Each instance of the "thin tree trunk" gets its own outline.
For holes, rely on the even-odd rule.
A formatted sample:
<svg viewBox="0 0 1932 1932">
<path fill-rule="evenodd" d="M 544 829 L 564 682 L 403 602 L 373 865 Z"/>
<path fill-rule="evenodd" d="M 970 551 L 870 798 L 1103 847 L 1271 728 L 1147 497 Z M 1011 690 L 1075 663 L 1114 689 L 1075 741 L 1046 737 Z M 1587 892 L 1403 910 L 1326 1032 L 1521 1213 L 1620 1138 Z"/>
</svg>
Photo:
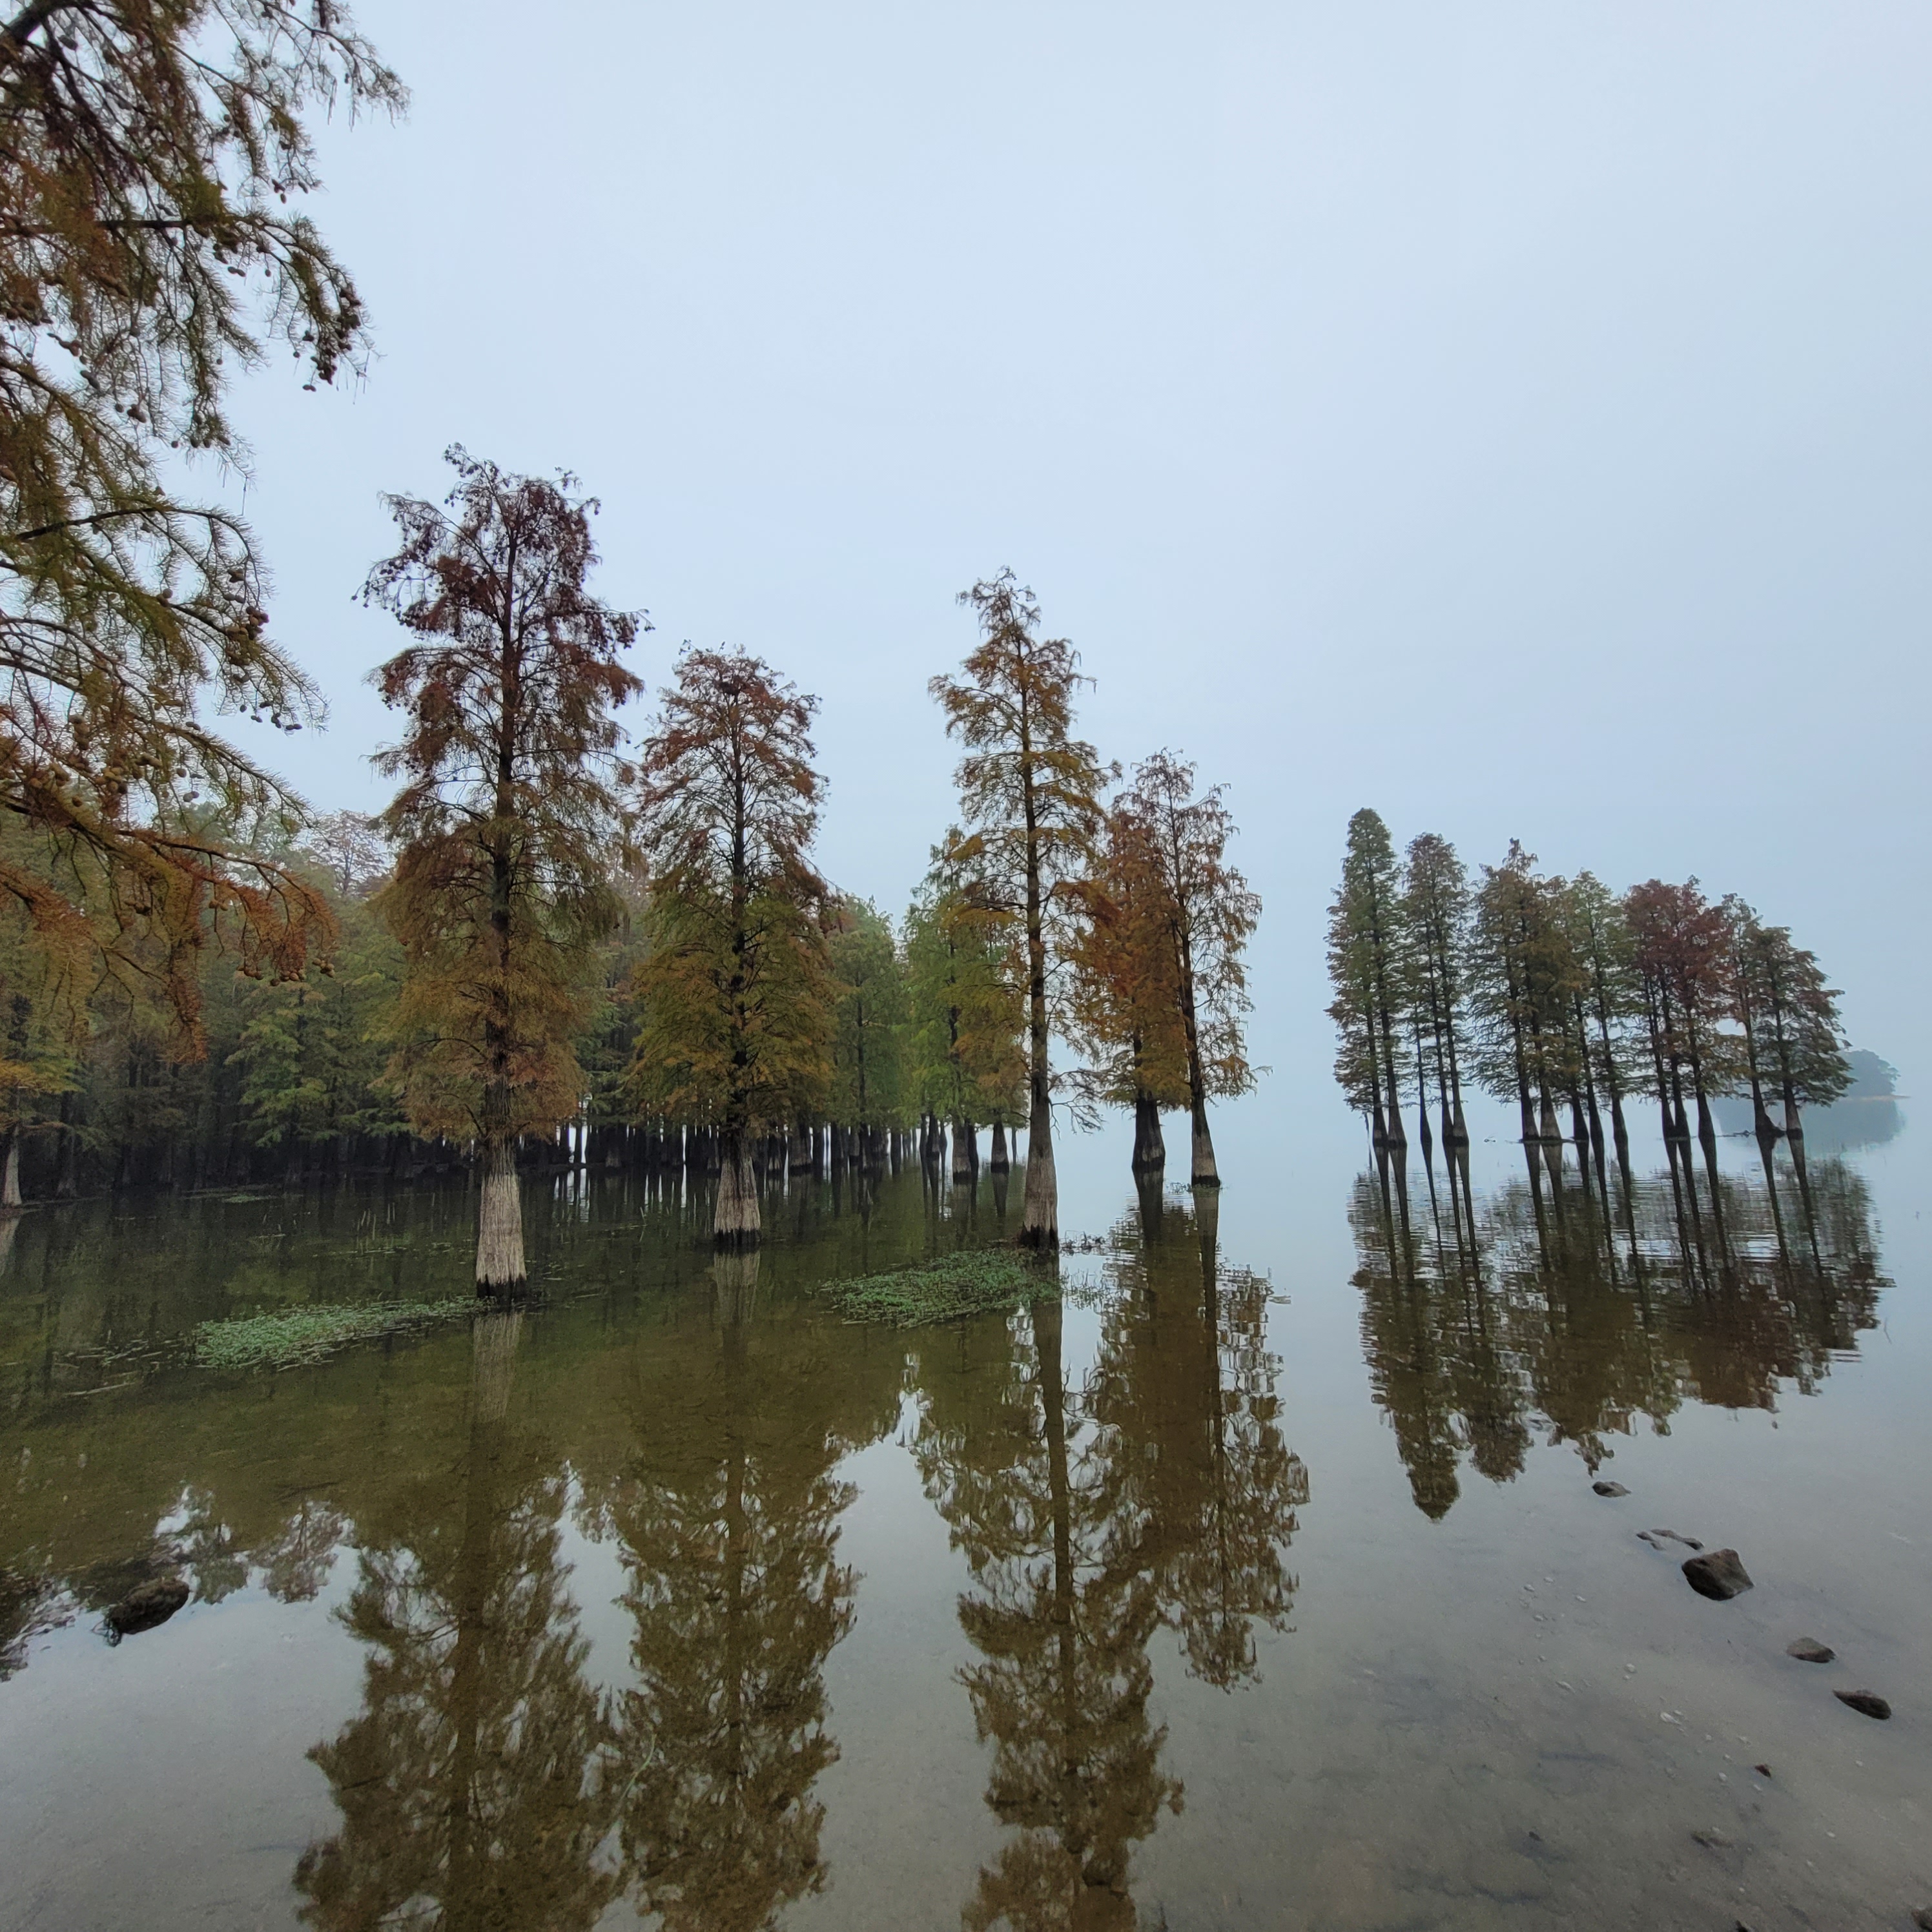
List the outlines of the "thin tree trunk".
<svg viewBox="0 0 1932 1932">
<path fill-rule="evenodd" d="M 1010 1170 L 1010 1156 L 1004 1120 L 1000 1119 L 992 1123 L 988 1172 L 994 1175 L 1006 1174 Z"/>
<path fill-rule="evenodd" d="M 20 1176 L 21 1134 L 17 1126 L 6 1129 L 0 1142 L 0 1211 L 17 1210 L 24 1205 Z"/>
</svg>

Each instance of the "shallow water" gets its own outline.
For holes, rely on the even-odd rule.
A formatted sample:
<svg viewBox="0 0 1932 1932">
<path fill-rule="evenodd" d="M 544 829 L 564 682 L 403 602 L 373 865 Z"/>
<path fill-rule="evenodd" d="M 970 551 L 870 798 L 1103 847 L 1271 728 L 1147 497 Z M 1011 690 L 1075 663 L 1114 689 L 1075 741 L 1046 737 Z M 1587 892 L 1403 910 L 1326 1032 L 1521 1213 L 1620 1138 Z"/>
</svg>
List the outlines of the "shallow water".
<svg viewBox="0 0 1932 1932">
<path fill-rule="evenodd" d="M 698 1203 L 622 1176 L 530 1184 L 536 1303 L 268 1374 L 212 1373 L 188 1359 L 196 1322 L 313 1301 L 434 1298 L 463 1288 L 472 1204 L 460 1190 L 139 1199 L 32 1211 L 13 1226 L 0 1289 L 0 1926 L 911 1928 L 1903 1927 L 1932 1890 L 1932 1509 L 1926 1503 L 1924 1160 L 1913 1135 L 1767 1179 L 1748 1141 L 1672 1180 L 1658 1144 L 1634 1150 L 1634 1181 L 1527 1169 L 1520 1148 L 1478 1145 L 1466 1192 L 1441 1160 L 1383 1177 L 1340 1112 L 1291 1145 L 1250 1106 L 1223 1126 L 1223 1198 L 1136 1195 L 1114 1136 L 1062 1149 L 1066 1226 L 1094 1234 L 1063 1263 L 1069 1298 L 1009 1317 L 910 1332 L 845 1324 L 814 1291 L 824 1281 L 1000 1237 L 1018 1208 L 897 1178 L 774 1192 L 756 1265 L 712 1262 Z M 1661 1528 L 1740 1550 L 1756 1588 L 1729 1604 L 1694 1595 Z M 101 1612 L 146 1576 L 179 1573 L 194 1595 L 170 1622 L 110 1643 Z M 1830 1695 L 1869 1686 L 1895 1708 L 1880 1724 Z M 1784 1656 L 1802 1634 L 1840 1651 L 1822 1668 Z"/>
</svg>

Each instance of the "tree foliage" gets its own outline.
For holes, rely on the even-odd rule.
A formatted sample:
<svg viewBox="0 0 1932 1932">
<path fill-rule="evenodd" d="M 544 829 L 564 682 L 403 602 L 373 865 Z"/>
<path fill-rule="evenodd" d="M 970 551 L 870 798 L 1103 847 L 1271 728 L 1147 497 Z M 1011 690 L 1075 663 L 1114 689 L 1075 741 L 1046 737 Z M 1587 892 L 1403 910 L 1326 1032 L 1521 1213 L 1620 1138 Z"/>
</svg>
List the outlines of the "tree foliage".
<svg viewBox="0 0 1932 1932">
<path fill-rule="evenodd" d="M 174 450 L 244 458 L 224 407 L 228 376 L 280 340 L 322 382 L 358 364 L 367 340 L 361 298 L 309 220 L 289 206 L 318 185 L 304 116 L 319 106 L 400 107 L 403 89 L 332 0 L 285 6 L 260 0 L 32 0 L 0 31 L 0 804 L 52 844 L 56 868 L 0 862 L 0 890 L 25 910 L 44 946 L 70 960 L 106 951 L 163 987 L 172 1030 L 190 1053 L 202 1043 L 194 956 L 220 925 L 238 931 L 248 970 L 295 976 L 326 917 L 308 885 L 256 848 L 210 836 L 207 808 L 238 832 L 293 810 L 286 790 L 209 723 L 203 700 L 293 729 L 319 713 L 309 680 L 267 636 L 264 576 L 244 524 L 229 511 L 182 502 L 170 488 Z"/>
<path fill-rule="evenodd" d="M 398 1070 L 419 1130 L 473 1135 L 494 1147 L 573 1113 L 583 1084 L 572 1042 L 587 1012 L 586 980 L 596 944 L 618 921 L 628 778 L 614 709 L 642 687 L 619 658 L 639 632 L 638 616 L 604 605 L 586 587 L 596 557 L 588 520 L 596 504 L 571 494 L 575 480 L 514 477 L 455 448 L 448 455 L 459 479 L 442 506 L 404 496 L 388 499 L 404 541 L 370 574 L 364 595 L 392 610 L 415 640 L 374 674 L 384 702 L 404 716 L 405 736 L 380 755 L 379 768 L 403 782 L 380 824 L 400 853 L 380 906 L 406 958 Z"/>
<path fill-rule="evenodd" d="M 817 700 L 802 695 L 761 659 L 736 652 L 686 650 L 642 754 L 638 806 L 650 882 L 649 948 L 634 982 L 641 1020 L 632 1073 L 640 1101 L 682 1118 L 714 1124 L 730 1143 L 728 1160 L 743 1158 L 745 1136 L 817 1106 L 827 1083 L 832 994 L 822 911 L 829 890 L 810 860 L 824 784 L 813 766 L 810 726 Z"/>
</svg>

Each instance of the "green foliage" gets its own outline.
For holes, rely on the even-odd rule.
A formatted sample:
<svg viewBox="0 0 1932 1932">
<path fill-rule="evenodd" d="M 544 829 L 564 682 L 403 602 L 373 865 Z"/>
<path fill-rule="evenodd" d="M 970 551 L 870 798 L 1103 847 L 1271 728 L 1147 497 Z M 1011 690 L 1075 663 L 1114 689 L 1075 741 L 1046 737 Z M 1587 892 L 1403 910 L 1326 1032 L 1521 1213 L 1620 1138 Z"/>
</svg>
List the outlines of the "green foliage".
<svg viewBox="0 0 1932 1932">
<path fill-rule="evenodd" d="M 1055 1269 L 1007 1248 L 966 1251 L 914 1267 L 831 1284 L 822 1292 L 851 1320 L 908 1328 L 953 1322 L 1013 1310 L 1043 1299 L 1059 1300 L 1062 1289 Z"/>
<path fill-rule="evenodd" d="M 809 861 L 822 782 L 812 767 L 809 722 L 816 704 L 754 657 L 687 650 L 641 760 L 639 818 L 651 874 L 648 944 L 633 986 L 641 1022 L 631 1072 L 640 1102 L 691 1123 L 715 1124 L 734 1136 L 790 1120 L 821 1105 L 828 1078 L 833 991 L 820 910 L 828 890 Z"/>
<path fill-rule="evenodd" d="M 478 1304 L 474 1295 L 437 1301 L 311 1305 L 293 1310 L 201 1323 L 195 1330 L 194 1360 L 200 1367 L 220 1370 L 280 1370 L 318 1360 L 347 1344 L 425 1328 L 474 1314 Z"/>
<path fill-rule="evenodd" d="M 387 1138 L 406 1131 L 406 1124 L 388 1069 L 394 1017 L 404 983 L 404 952 L 366 902 L 342 906 L 338 956 L 331 974 L 311 970 L 300 981 L 275 984 L 247 982 L 241 998 L 245 1017 L 230 1061 L 242 1072 L 240 1096 L 254 1141 L 319 1144 L 348 1134 Z"/>
<path fill-rule="evenodd" d="M 1397 1114 L 1397 1079 L 1403 1047 L 1395 1025 L 1396 1004 L 1401 988 L 1400 871 L 1386 826 L 1377 813 L 1365 807 L 1350 818 L 1341 880 L 1329 909 L 1328 957 L 1334 998 L 1328 1010 L 1340 1036 L 1335 1065 L 1336 1076 L 1353 1106 L 1378 1118 L 1383 1106 Z"/>
<path fill-rule="evenodd" d="M 1574 1016 L 1588 980 L 1574 950 L 1562 883 L 1537 874 L 1535 857 L 1514 840 L 1502 866 L 1484 867 L 1476 898 L 1468 970 L 1476 1031 L 1475 1070 L 1485 1086 L 1497 1096 L 1516 1096 L 1526 1111 L 1533 1102 L 1571 1094 L 1582 1077 L 1582 1054 Z M 1540 1125 L 1525 1112 L 1524 1132 L 1534 1136 Z"/>
<path fill-rule="evenodd" d="M 962 841 L 954 832 L 934 851 L 930 869 L 905 917 L 910 1081 L 916 1106 L 943 1119 L 1015 1123 L 1025 1116 L 1026 1061 L 1022 1042 L 1025 1023 L 1024 998 L 1012 940 L 1014 919 L 982 878 L 959 855 Z"/>
<path fill-rule="evenodd" d="M 907 1054 L 909 1007 L 905 972 L 889 923 L 871 904 L 847 899 L 840 904 L 828 946 L 834 1003 L 831 1042 L 830 1118 L 839 1125 L 878 1128 L 909 1124 L 911 1109 Z"/>
</svg>

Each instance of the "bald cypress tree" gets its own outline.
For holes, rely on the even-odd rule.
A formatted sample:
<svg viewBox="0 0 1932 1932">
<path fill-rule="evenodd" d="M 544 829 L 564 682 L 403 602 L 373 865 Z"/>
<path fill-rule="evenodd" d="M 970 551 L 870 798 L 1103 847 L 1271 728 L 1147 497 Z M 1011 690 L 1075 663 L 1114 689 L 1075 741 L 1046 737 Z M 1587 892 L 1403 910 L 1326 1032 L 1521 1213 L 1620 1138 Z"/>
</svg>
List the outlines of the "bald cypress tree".
<svg viewBox="0 0 1932 1932">
<path fill-rule="evenodd" d="M 808 731 L 816 704 L 760 659 L 737 651 L 686 650 L 640 758 L 640 830 L 650 872 L 650 945 L 634 986 L 643 1017 L 632 1072 L 635 1091 L 652 1108 L 716 1130 L 721 1168 L 712 1233 L 721 1247 L 754 1247 L 762 1229 L 753 1166 L 754 1138 L 823 1102 L 829 1075 L 834 996 L 823 914 L 829 890 L 810 860 L 822 791 Z"/>
<path fill-rule="evenodd" d="M 1260 900 L 1227 857 L 1235 828 L 1220 786 L 1197 792 L 1194 766 L 1162 752 L 1141 764 L 1117 809 L 1137 825 L 1152 860 L 1157 886 L 1158 928 L 1169 962 L 1167 979 L 1179 1028 L 1191 1127 L 1190 1178 L 1196 1186 L 1220 1185 L 1208 1119 L 1208 1100 L 1237 1096 L 1252 1088 L 1255 1076 L 1246 1056 L 1244 1018 L 1250 1004 L 1246 989 L 1245 949 L 1260 916 Z"/>
<path fill-rule="evenodd" d="M 638 616 L 610 608 L 590 594 L 592 500 L 574 496 L 568 474 L 555 482 L 512 476 L 454 448 L 448 454 L 459 479 L 442 506 L 400 495 L 388 500 L 404 542 L 370 573 L 364 596 L 394 614 L 414 640 L 374 674 L 385 703 L 404 716 L 406 732 L 376 763 L 404 784 L 380 823 L 400 851 L 380 907 L 406 956 L 397 1069 L 418 1132 L 474 1138 L 483 1172 L 476 1277 L 479 1292 L 511 1288 L 526 1276 L 515 1146 L 520 1135 L 550 1131 L 576 1112 L 584 1084 L 573 1042 L 590 1010 L 596 947 L 623 914 L 615 879 L 627 848 L 616 707 L 642 687 L 619 658 L 639 631 Z"/>
<path fill-rule="evenodd" d="M 1376 1143 L 1401 1144 L 1406 1140 L 1401 1119 L 1399 1078 L 1406 1049 L 1396 1010 L 1402 980 L 1402 884 L 1400 869 L 1385 824 L 1375 811 L 1364 807 L 1349 821 L 1342 878 L 1330 908 L 1328 963 L 1336 996 L 1329 1009 L 1341 1037 L 1336 1066 L 1337 1078 L 1354 1105 L 1371 1118 Z"/>
<path fill-rule="evenodd" d="M 1408 848 L 1401 909 L 1410 988 L 1427 1042 L 1436 1084 L 1442 1138 L 1449 1145 L 1466 1144 L 1468 1140 L 1461 1086 L 1466 999 L 1465 964 L 1471 898 L 1466 872 L 1452 844 L 1438 835 L 1425 832 L 1412 841 Z"/>
<path fill-rule="evenodd" d="M 1723 903 L 1731 935 L 1730 992 L 1732 1015 L 1738 1026 L 1756 1127 L 1761 1136 L 1779 1131 L 1765 1103 L 1767 1088 L 1780 1099 L 1784 1115 L 1782 1131 L 1795 1141 L 1802 1138 L 1802 1106 L 1828 1106 L 1843 1095 L 1852 1079 L 1838 1012 L 1840 993 L 1829 986 L 1814 952 L 1797 947 L 1787 927 L 1766 926 L 1751 908 L 1732 897 Z"/>
<path fill-rule="evenodd" d="M 956 776 L 968 835 L 959 854 L 998 888 L 1015 914 L 1027 1000 L 1029 1082 L 1028 1144 L 1021 1239 L 1032 1246 L 1058 1246 L 1058 1195 L 1053 1150 L 1049 1047 L 1051 974 L 1066 953 L 1078 898 L 1074 886 L 1087 868 L 1102 815 L 1100 794 L 1108 777 L 1091 746 L 1073 736 L 1073 700 L 1080 681 L 1078 655 L 1066 640 L 1042 638 L 1038 602 L 1008 569 L 962 593 L 959 601 L 974 611 L 982 635 L 958 677 L 935 676 L 928 687 L 946 715 L 947 731 L 965 748 Z"/>
</svg>

